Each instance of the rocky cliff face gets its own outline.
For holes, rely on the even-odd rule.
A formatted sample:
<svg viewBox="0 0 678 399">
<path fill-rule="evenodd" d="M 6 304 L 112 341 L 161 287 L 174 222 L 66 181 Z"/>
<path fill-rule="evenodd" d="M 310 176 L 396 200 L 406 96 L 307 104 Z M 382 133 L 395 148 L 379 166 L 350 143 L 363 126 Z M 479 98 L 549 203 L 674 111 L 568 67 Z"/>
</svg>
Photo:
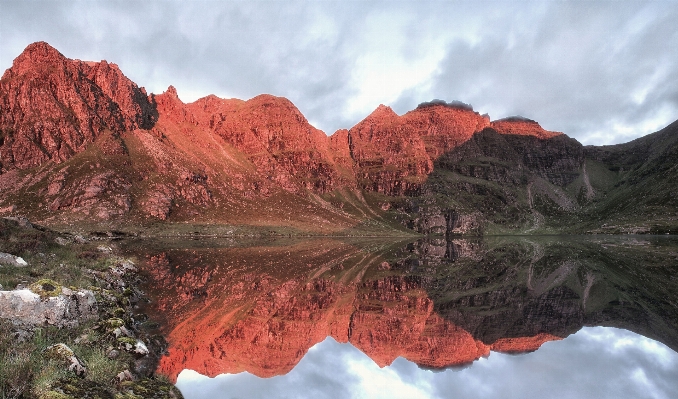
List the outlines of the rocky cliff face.
<svg viewBox="0 0 678 399">
<path fill-rule="evenodd" d="M 489 125 L 489 119 L 465 108 L 451 107 L 445 104 L 435 104 L 427 106 L 423 106 L 400 117 L 388 107 L 381 105 L 365 119 L 348 131 L 350 153 L 356 164 L 357 176 L 362 188 L 392 196 L 417 194 L 426 177 L 433 171 L 433 163 L 439 156 L 466 141 L 476 132 Z"/>
<path fill-rule="evenodd" d="M 33 167 L 48 161 L 63 162 L 82 150 L 105 130 L 117 133 L 138 128 L 151 128 L 157 119 L 157 111 L 143 90 L 124 76 L 115 64 L 87 62 L 69 59 L 43 41 L 31 45 L 15 60 L 12 67 L 5 72 L 0 83 L 0 161 L 4 170 Z"/>
<path fill-rule="evenodd" d="M 446 234 L 481 233 L 489 229 L 514 230 L 518 229 L 533 230 L 548 228 L 548 223 L 555 218 L 574 213 L 591 199 L 587 194 L 593 189 L 586 185 L 583 177 L 586 173 L 583 147 L 578 142 L 563 135 L 553 135 L 549 138 L 540 138 L 537 131 L 530 134 L 501 134 L 493 128 L 485 128 L 457 147 L 439 157 L 419 196 L 401 204 L 401 209 L 414 217 L 404 222 L 422 233 L 439 233 Z"/>
</svg>

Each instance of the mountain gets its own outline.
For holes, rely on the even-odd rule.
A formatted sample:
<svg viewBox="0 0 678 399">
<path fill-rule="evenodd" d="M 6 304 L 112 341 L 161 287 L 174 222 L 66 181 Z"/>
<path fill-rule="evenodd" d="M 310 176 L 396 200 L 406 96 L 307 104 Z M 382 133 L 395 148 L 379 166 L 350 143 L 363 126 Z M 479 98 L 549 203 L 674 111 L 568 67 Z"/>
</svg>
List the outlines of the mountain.
<svg viewBox="0 0 678 399">
<path fill-rule="evenodd" d="M 676 123 L 659 132 L 620 146 L 586 147 L 562 133 L 547 131 L 530 118 L 514 117 L 492 121 L 463 102 L 432 100 L 401 116 L 383 104 L 352 128 L 339 130 L 330 136 L 313 127 L 289 99 L 264 94 L 248 100 L 224 99 L 211 95 L 185 105 L 171 86 L 162 94 L 150 94 L 126 77 L 114 63 L 70 60 L 43 41 L 29 45 L 0 79 L 0 214 L 19 214 L 48 225 L 70 229 L 193 232 L 196 225 L 209 225 L 208 232 L 223 234 L 222 226 L 235 226 L 238 234 L 306 234 L 405 234 L 408 229 L 423 233 L 458 234 L 589 232 L 677 232 L 675 163 L 677 151 Z"/>
</svg>

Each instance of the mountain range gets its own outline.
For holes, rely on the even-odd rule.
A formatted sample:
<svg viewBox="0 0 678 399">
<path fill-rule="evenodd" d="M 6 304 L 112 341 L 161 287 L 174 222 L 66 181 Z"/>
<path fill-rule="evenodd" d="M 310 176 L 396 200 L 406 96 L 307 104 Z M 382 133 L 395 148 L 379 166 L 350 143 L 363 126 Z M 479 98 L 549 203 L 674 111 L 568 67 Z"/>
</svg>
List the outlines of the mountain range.
<svg viewBox="0 0 678 399">
<path fill-rule="evenodd" d="M 191 103 L 182 103 L 172 85 L 163 94 L 150 94 L 126 77 L 117 65 L 105 61 L 91 62 L 69 59 L 43 41 L 27 46 L 0 79 L 0 216 L 20 215 L 56 228 L 115 229 L 132 232 L 173 229 L 179 232 L 230 234 L 261 232 L 280 234 L 406 234 L 409 230 L 427 234 L 678 233 L 678 121 L 655 133 L 624 144 L 609 146 L 585 146 L 563 133 L 547 131 L 536 122 L 521 116 L 492 121 L 463 102 L 432 100 L 401 116 L 383 104 L 352 128 L 327 135 L 314 127 L 288 99 L 263 94 L 246 101 L 208 96 Z"/>
</svg>

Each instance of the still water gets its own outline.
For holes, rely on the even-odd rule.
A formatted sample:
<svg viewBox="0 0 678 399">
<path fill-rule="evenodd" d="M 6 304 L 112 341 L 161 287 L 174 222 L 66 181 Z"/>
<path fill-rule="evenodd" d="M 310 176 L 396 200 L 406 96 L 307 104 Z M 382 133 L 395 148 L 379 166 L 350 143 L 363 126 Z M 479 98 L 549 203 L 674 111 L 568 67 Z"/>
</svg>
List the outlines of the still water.
<svg viewBox="0 0 678 399">
<path fill-rule="evenodd" d="M 613 237 L 493 237 L 481 239 L 425 239 L 410 243 L 370 239 L 332 239 L 247 241 L 221 240 L 139 242 L 129 248 L 143 261 L 150 282 L 147 288 L 152 300 L 147 310 L 169 341 L 169 355 L 162 359 L 159 370 L 175 380 L 186 398 L 287 397 L 629 397 L 674 398 L 678 389 L 678 239 L 667 237 L 635 236 Z"/>
</svg>

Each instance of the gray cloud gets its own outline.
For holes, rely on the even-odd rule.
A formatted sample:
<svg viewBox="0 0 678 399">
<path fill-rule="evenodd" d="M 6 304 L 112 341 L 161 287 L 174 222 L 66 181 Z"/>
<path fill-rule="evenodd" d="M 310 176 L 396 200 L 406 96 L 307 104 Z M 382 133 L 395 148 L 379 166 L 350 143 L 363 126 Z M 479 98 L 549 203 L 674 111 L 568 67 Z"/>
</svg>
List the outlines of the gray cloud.
<svg viewBox="0 0 678 399">
<path fill-rule="evenodd" d="M 285 2 L 279 1 L 101 2 L 7 1 L 0 4 L 0 68 L 5 69 L 31 41 L 46 40 L 69 57 L 116 62 L 131 79 L 153 92 L 161 92 L 172 83 L 185 101 L 212 93 L 225 97 L 249 98 L 265 92 L 291 99 L 310 121 L 328 133 L 352 126 L 382 103 L 392 106 L 401 114 L 432 98 L 463 101 L 496 118 L 519 114 L 535 119 L 548 129 L 563 131 L 585 143 L 618 143 L 661 128 L 678 117 L 678 34 L 674 21 L 678 19 L 678 2 L 551 2 L 547 3 L 483 2 Z"/>
<path fill-rule="evenodd" d="M 217 398 L 319 397 L 324 398 L 413 398 L 516 398 L 537 397 L 560 398 L 617 398 L 624 397 L 671 398 L 678 390 L 678 381 L 675 377 L 678 366 L 678 354 L 660 343 L 627 331 L 613 328 L 586 328 L 562 341 L 548 342 L 535 352 L 521 355 L 509 355 L 494 353 L 467 368 L 434 373 L 420 368 L 405 359 L 398 358 L 391 366 L 381 369 L 365 355 L 349 344 L 339 344 L 330 338 L 315 346 L 289 374 L 268 379 L 259 379 L 247 373 L 219 376 L 213 379 L 182 374 L 178 385 L 187 399 Z"/>
<path fill-rule="evenodd" d="M 678 78 L 678 31 L 674 28 L 678 10 L 675 2 L 648 3 L 632 2 L 578 3 L 552 2 L 545 9 L 533 12 L 505 9 L 503 15 L 514 15 L 491 22 L 477 44 L 455 39 L 447 49 L 447 54 L 431 84 L 430 96 L 440 98 L 456 97 L 470 103 L 481 112 L 489 112 L 494 119 L 518 114 L 540 121 L 545 128 L 564 132 L 587 144 L 620 142 L 657 130 L 678 118 Z M 398 103 L 401 108 L 411 107 L 422 93 L 405 93 Z"/>
</svg>

